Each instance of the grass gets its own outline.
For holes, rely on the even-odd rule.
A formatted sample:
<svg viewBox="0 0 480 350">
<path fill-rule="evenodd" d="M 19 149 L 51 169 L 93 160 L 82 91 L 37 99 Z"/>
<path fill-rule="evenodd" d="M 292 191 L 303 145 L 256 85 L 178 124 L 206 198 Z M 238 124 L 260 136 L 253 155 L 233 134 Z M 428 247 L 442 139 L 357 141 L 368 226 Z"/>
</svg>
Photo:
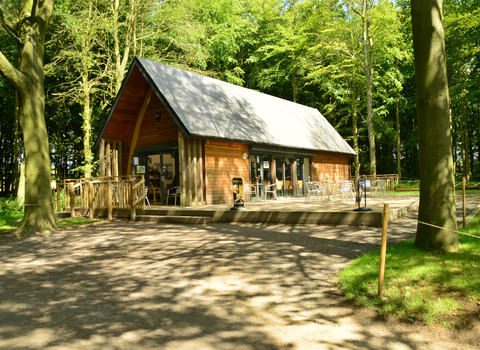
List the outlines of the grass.
<svg viewBox="0 0 480 350">
<path fill-rule="evenodd" d="M 16 229 L 20 226 L 24 215 L 23 206 L 24 205 L 16 203 L 15 198 L 0 198 L 0 231 L 8 231 Z M 62 229 L 69 228 L 73 228 L 82 225 L 86 225 L 99 220 L 92 220 L 87 218 L 81 217 L 76 217 L 74 218 L 70 218 L 57 220 L 57 226 Z"/>
<path fill-rule="evenodd" d="M 413 246 L 413 239 L 399 243 L 387 249 L 385 277 L 383 291 L 383 298 L 378 298 L 379 251 L 368 253 L 358 258 L 342 271 L 339 277 L 339 284 L 348 298 L 363 306 L 376 310 L 381 316 L 394 317 L 400 321 L 419 321 L 429 325 L 440 325 L 450 328 L 463 328 L 469 326 L 473 320 L 479 320 L 478 306 L 480 302 L 480 238 L 474 238 L 459 234 L 460 250 L 455 253 L 438 253 L 426 252 Z M 480 237 L 480 215 L 477 215 L 463 232 L 475 235 Z"/>
</svg>

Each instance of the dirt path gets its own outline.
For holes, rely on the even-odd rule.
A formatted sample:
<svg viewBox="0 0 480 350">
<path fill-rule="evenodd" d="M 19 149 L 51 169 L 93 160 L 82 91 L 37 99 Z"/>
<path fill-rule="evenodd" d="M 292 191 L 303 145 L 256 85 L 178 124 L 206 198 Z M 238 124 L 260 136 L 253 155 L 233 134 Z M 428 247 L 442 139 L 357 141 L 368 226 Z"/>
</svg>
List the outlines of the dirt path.
<svg viewBox="0 0 480 350">
<path fill-rule="evenodd" d="M 304 226 L 239 224 L 200 226 L 160 225 L 117 221 L 104 225 L 71 232 L 58 232 L 46 237 L 37 236 L 21 241 L 6 236 L 0 237 L 0 349 L 169 349 L 396 349 L 479 349 L 479 324 L 458 333 L 416 325 L 399 324 L 377 319 L 373 312 L 356 308 L 342 302 L 343 297 L 333 284 L 336 273 L 354 257 L 380 247 L 380 229 L 343 226 Z M 415 232 L 414 212 L 390 225 L 389 232 L 390 244 L 413 236 Z"/>
</svg>

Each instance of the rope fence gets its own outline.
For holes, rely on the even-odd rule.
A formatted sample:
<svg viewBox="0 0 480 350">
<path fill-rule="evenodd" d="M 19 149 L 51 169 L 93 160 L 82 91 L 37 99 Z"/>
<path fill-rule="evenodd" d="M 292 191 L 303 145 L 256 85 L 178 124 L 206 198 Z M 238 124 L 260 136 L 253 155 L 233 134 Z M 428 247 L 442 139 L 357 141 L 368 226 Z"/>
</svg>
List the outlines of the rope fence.
<svg viewBox="0 0 480 350">
<path fill-rule="evenodd" d="M 455 230 L 449 229 L 442 227 L 427 223 L 419 221 L 417 222 L 420 224 L 422 224 L 428 226 L 434 227 L 440 229 L 446 230 L 448 231 L 457 233 L 468 236 L 475 238 L 480 238 L 480 236 L 477 236 L 469 234 Z"/>
</svg>

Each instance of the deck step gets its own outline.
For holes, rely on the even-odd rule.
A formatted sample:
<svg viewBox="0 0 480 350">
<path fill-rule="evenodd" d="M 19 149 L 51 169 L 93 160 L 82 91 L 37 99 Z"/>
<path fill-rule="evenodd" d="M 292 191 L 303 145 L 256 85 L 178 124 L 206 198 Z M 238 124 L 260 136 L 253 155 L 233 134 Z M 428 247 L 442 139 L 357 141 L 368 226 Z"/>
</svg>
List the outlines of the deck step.
<svg viewBox="0 0 480 350">
<path fill-rule="evenodd" d="M 163 223 L 187 224 L 198 225 L 202 225 L 207 224 L 213 221 L 213 217 L 197 216 L 182 216 L 160 215 L 136 215 L 136 221 Z"/>
</svg>

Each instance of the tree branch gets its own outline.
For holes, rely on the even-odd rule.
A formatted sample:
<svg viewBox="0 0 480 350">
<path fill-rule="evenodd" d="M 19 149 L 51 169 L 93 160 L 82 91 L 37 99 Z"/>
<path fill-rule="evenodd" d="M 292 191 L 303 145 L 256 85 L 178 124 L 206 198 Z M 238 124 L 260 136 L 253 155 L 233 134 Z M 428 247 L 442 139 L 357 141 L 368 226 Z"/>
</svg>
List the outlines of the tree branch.
<svg viewBox="0 0 480 350">
<path fill-rule="evenodd" d="M 18 37 L 16 32 L 13 26 L 10 22 L 5 19 L 4 14 L 2 9 L 0 7 L 0 22 L 2 26 L 8 34 L 12 37 L 18 42 L 20 42 L 20 38 Z"/>
<path fill-rule="evenodd" d="M 39 11 L 39 16 L 43 18 L 46 24 L 47 28 L 52 15 L 54 6 L 56 0 L 44 0 L 43 5 L 38 11 Z M 34 0 L 34 4 L 38 2 L 38 0 Z"/>
<path fill-rule="evenodd" d="M 0 72 L 9 82 L 17 91 L 20 91 L 20 84 L 21 86 L 23 80 L 21 72 L 18 71 L 8 60 L 3 54 L 4 53 L 0 52 Z"/>
</svg>

